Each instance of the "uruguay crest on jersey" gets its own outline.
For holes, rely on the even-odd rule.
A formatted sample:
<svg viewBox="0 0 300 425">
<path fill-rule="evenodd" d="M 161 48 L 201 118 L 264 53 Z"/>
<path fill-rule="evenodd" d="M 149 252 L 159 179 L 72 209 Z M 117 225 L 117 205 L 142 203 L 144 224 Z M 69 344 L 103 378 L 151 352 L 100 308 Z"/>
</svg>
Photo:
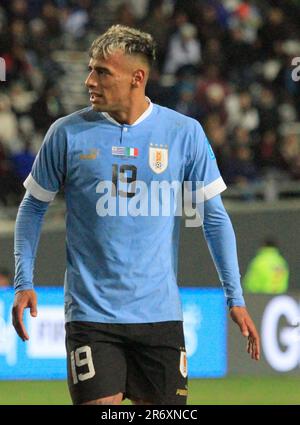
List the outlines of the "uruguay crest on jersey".
<svg viewBox="0 0 300 425">
<path fill-rule="evenodd" d="M 164 145 L 154 144 L 151 143 L 149 147 L 149 163 L 150 167 L 155 173 L 159 174 L 163 172 L 167 169 L 168 165 L 168 145 Z"/>
</svg>

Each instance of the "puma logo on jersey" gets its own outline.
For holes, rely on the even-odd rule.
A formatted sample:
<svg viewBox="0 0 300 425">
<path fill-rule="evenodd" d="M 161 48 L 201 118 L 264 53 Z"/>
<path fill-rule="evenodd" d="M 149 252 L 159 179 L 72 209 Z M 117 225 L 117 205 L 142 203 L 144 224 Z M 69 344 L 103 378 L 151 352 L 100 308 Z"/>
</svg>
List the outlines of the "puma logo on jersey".
<svg viewBox="0 0 300 425">
<path fill-rule="evenodd" d="M 95 160 L 98 156 L 100 152 L 100 150 L 98 149 L 92 149 L 86 154 L 80 154 L 79 158 L 82 160 Z"/>
</svg>

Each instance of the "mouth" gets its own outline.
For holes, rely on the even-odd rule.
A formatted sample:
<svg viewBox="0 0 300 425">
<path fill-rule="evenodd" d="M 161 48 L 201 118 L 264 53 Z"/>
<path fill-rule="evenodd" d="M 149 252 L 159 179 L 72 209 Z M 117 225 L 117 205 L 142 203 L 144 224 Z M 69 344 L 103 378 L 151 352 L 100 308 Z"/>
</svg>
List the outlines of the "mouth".
<svg viewBox="0 0 300 425">
<path fill-rule="evenodd" d="M 97 99 L 99 99 L 103 98 L 103 96 L 99 94 L 92 92 L 90 92 L 90 100 L 92 103 L 97 101 Z"/>
</svg>

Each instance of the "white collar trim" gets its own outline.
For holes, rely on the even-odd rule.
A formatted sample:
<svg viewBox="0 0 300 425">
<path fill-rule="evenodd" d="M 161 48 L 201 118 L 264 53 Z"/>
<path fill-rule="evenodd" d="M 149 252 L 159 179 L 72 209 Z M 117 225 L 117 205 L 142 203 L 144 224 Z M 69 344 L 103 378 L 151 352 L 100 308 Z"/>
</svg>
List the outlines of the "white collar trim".
<svg viewBox="0 0 300 425">
<path fill-rule="evenodd" d="M 153 109 L 153 104 L 150 99 L 151 98 L 146 97 L 146 99 L 149 104 L 149 105 L 145 112 L 132 124 L 129 126 L 135 126 L 145 120 L 151 113 Z M 106 112 L 102 112 L 102 114 L 106 119 L 115 124 L 119 126 L 123 125 L 121 124 L 112 117 Z"/>
</svg>

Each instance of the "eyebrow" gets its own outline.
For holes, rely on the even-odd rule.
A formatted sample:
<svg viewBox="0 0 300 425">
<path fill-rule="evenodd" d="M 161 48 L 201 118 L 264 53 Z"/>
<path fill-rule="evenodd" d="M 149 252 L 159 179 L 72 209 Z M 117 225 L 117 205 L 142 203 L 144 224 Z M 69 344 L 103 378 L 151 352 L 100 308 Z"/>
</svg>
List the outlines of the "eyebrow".
<svg viewBox="0 0 300 425">
<path fill-rule="evenodd" d="M 90 70 L 90 71 L 94 69 L 96 71 L 105 71 L 110 72 L 110 70 L 108 68 L 100 66 L 96 66 L 92 67 L 91 65 L 88 65 L 88 70 Z"/>
</svg>

